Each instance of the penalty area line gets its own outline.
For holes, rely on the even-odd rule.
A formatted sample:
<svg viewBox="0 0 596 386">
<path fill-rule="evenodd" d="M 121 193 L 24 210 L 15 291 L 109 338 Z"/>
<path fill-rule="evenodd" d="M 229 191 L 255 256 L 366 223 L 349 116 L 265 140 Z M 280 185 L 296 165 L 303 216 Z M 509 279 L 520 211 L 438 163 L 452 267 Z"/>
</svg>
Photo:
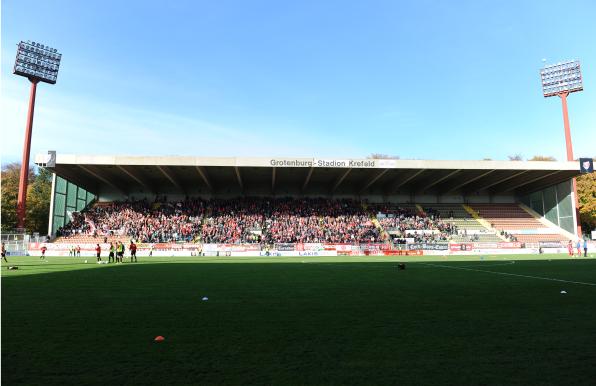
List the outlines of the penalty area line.
<svg viewBox="0 0 596 386">
<path fill-rule="evenodd" d="M 583 282 L 552 278 L 537 276 L 526 275 L 486 270 L 470 268 L 462 267 L 456 267 L 444 265 L 425 263 L 419 263 L 419 264 L 428 266 L 451 269 L 479 272 L 501 275 L 519 277 L 534 279 L 551 281 L 567 283 L 585 285 L 592 286 L 596 286 L 596 283 Z"/>
</svg>

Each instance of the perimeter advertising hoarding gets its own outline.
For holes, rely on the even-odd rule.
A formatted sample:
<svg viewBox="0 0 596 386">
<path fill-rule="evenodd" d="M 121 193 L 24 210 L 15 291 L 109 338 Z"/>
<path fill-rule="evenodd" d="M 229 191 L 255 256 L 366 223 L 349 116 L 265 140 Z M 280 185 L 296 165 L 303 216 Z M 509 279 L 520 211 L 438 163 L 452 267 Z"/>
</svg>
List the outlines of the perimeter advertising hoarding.
<svg viewBox="0 0 596 386">
<path fill-rule="evenodd" d="M 495 243 L 487 242 L 476 242 L 472 244 L 474 249 L 520 249 L 524 247 L 524 243 L 518 242 L 493 242 Z"/>
<path fill-rule="evenodd" d="M 29 250 L 40 250 L 42 246 L 46 247 L 49 254 L 52 251 L 67 251 L 71 247 L 76 246 L 80 247 L 82 252 L 87 251 L 95 252 L 96 244 L 89 243 L 81 244 L 71 244 L 63 243 L 65 244 L 58 243 L 60 244 L 48 243 L 29 243 Z M 109 243 L 99 243 L 102 250 L 109 249 Z"/>
<path fill-rule="evenodd" d="M 296 249 L 292 251 L 270 251 L 272 256 L 324 256 L 401 255 L 444 254 L 446 246 L 453 255 L 466 255 L 478 253 L 513 253 L 538 253 L 538 246 L 543 247 L 549 253 L 567 253 L 566 246 L 558 242 L 541 242 L 530 248 L 518 242 L 502 242 L 498 243 L 453 243 L 427 244 L 423 243 L 411 244 L 411 248 L 423 248 L 402 250 L 394 249 L 385 244 L 365 244 L 361 245 L 343 244 L 329 244 L 313 243 L 295 244 Z M 202 252 L 206 256 L 252 256 L 265 255 L 259 244 L 205 244 L 183 243 L 163 243 L 149 244 L 139 243 L 137 251 L 138 256 L 147 256 L 153 246 L 153 255 L 158 256 L 190 256 L 194 253 Z M 68 256 L 70 247 L 77 246 L 81 247 L 81 257 L 88 257 L 95 256 L 95 243 L 76 244 L 58 243 L 30 243 L 27 248 L 30 255 L 38 257 L 41 253 L 41 247 L 46 245 L 47 251 L 46 256 Z M 109 250 L 109 243 L 100 243 L 103 258 L 106 258 Z M 596 243 L 590 242 L 587 247 L 590 252 L 596 248 Z M 126 258 L 129 254 L 128 248 L 125 253 Z"/>
<path fill-rule="evenodd" d="M 319 251 L 324 250 L 324 247 L 322 243 L 296 243 L 295 246 L 295 250 L 298 251 Z"/>
<path fill-rule="evenodd" d="M 260 244 L 216 244 L 216 251 L 225 252 L 260 252 L 261 248 Z"/>
<path fill-rule="evenodd" d="M 243 253 L 248 252 L 254 253 L 256 256 L 261 250 L 260 244 L 219 244 L 209 243 L 202 245 L 202 251 L 207 254 L 214 254 L 218 252 L 239 252 Z"/>
<path fill-rule="evenodd" d="M 138 244 L 138 249 L 150 249 L 152 245 L 155 250 L 164 250 L 168 251 L 175 250 L 185 250 L 194 251 L 198 250 L 198 251 L 202 250 L 202 244 L 184 243 L 157 243 L 153 244 L 145 243 Z"/>
<path fill-rule="evenodd" d="M 304 252 L 335 251 L 341 254 L 360 254 L 366 251 L 371 252 L 396 250 L 393 245 L 381 243 L 357 244 L 290 243 L 278 243 L 273 246 L 272 251 L 289 252 Z M 261 244 L 211 244 L 189 243 L 137 243 L 137 250 L 171 251 L 218 252 L 261 252 Z M 476 249 L 519 249 L 525 246 L 520 242 L 499 242 L 497 243 L 414 243 L 405 245 L 408 251 L 419 250 L 450 251 L 456 251 Z M 45 245 L 49 254 L 53 251 L 60 252 L 68 252 L 69 248 L 77 246 L 84 252 L 95 253 L 96 243 L 73 244 L 69 243 L 29 243 L 29 250 L 38 250 Z M 558 242 L 540 242 L 540 246 L 546 248 L 557 248 L 564 246 Z M 104 252 L 108 252 L 110 243 L 98 243 Z"/>
<path fill-rule="evenodd" d="M 449 244 L 447 243 L 414 243 L 412 244 L 407 244 L 407 248 L 410 250 L 436 250 L 438 251 L 443 250 L 445 251 L 449 249 Z"/>
<path fill-rule="evenodd" d="M 517 249 L 525 247 L 523 246 L 525 245 L 521 242 L 499 242 L 498 244 L 498 248 L 501 249 Z"/>
<path fill-rule="evenodd" d="M 279 251 L 293 251 L 295 250 L 295 246 L 294 243 L 275 243 L 273 249 Z"/>
<path fill-rule="evenodd" d="M 68 256 L 71 248 L 79 247 L 81 251 L 81 256 L 96 256 L 95 248 L 99 244 L 101 251 L 101 256 L 106 258 L 109 252 L 110 243 L 82 243 L 78 244 L 74 243 L 29 243 L 28 247 L 28 251 L 34 254 L 39 254 L 43 245 L 47 248 L 46 256 Z M 192 252 L 200 252 L 204 249 L 202 244 L 188 243 L 137 243 L 137 250 L 139 255 L 148 254 L 151 249 L 156 254 L 163 252 L 178 252 L 178 255 L 188 255 Z M 127 243 L 124 243 L 125 247 L 125 253 L 127 256 L 129 252 Z"/>
<path fill-rule="evenodd" d="M 452 243 L 454 244 L 449 244 L 449 247 L 450 251 L 455 251 L 453 252 L 462 251 L 472 251 L 473 247 L 473 244 L 471 243 Z"/>
<path fill-rule="evenodd" d="M 539 241 L 538 245 L 542 248 L 563 248 L 564 246 L 561 242 L 557 241 Z"/>
</svg>

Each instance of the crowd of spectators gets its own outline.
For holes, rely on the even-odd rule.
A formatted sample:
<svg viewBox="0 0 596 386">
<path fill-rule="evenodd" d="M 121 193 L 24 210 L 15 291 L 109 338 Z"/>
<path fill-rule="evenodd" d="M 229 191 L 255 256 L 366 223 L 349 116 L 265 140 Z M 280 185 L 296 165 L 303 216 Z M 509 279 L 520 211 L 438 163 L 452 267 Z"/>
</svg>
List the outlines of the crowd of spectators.
<svg viewBox="0 0 596 386">
<path fill-rule="evenodd" d="M 353 243 L 383 242 L 385 237 L 374 220 L 375 213 L 381 226 L 397 239 L 413 239 L 417 242 L 432 242 L 446 240 L 457 231 L 451 223 L 442 221 L 438 213 L 430 210 L 425 213 L 419 213 L 413 208 L 403 208 L 379 204 L 363 207 L 360 201 L 347 199 L 339 200 L 320 198 L 247 198 L 230 199 L 192 199 L 176 202 L 161 200 L 154 202 L 143 200 L 98 204 L 80 213 L 73 213 L 71 222 L 57 231 L 60 236 L 68 236 L 82 234 L 100 237 L 115 235 L 127 236 L 140 242 L 145 242 L 200 241 L 204 243 Z"/>
<path fill-rule="evenodd" d="M 302 199 L 280 199 L 271 201 L 268 210 L 264 230 L 264 241 L 268 243 L 315 243 L 319 242 L 340 243 L 362 243 L 379 241 L 380 232 L 372 222 L 370 216 L 358 201 L 350 200 L 333 200 L 320 198 L 314 199 L 306 198 Z"/>
<path fill-rule="evenodd" d="M 413 208 L 403 207 L 396 207 L 390 204 L 376 204 L 373 208 L 382 227 L 387 231 L 397 240 L 412 239 L 418 243 L 429 243 L 449 240 L 450 236 L 457 233 L 457 227 L 451 223 L 443 221 L 439 213 L 432 209 L 426 209 L 422 213 Z"/>
<path fill-rule="evenodd" d="M 268 244 L 281 243 L 306 243 L 319 242 L 342 243 L 379 241 L 379 232 L 359 202 L 351 200 L 309 199 L 299 199 L 283 198 L 279 199 L 259 198 L 243 198 L 230 200 L 211 200 L 208 204 L 211 212 L 204 220 L 200 239 L 206 243 L 251 243 L 260 242 Z"/>
<path fill-rule="evenodd" d="M 58 236 L 70 236 L 80 234 L 99 236 L 124 235 L 136 240 L 144 242 L 192 241 L 200 231 L 201 224 L 205 209 L 205 201 L 199 200 L 189 200 L 178 202 L 156 202 L 150 203 L 145 200 L 136 201 L 116 202 L 95 206 L 81 213 L 73 213 L 73 221 L 58 230 Z"/>
<path fill-rule="evenodd" d="M 86 221 L 86 217 L 84 214 L 77 212 L 72 213 L 71 221 L 57 231 L 57 235 L 65 237 L 78 235 L 79 234 L 86 234 L 90 233 L 91 229 L 91 225 Z"/>
<path fill-rule="evenodd" d="M 261 237 L 262 229 L 266 214 L 269 209 L 268 201 L 262 199 L 253 198 L 227 199 L 214 199 L 209 201 L 210 214 L 205 218 L 200 235 L 201 240 L 205 243 L 255 243 L 261 241 Z"/>
</svg>

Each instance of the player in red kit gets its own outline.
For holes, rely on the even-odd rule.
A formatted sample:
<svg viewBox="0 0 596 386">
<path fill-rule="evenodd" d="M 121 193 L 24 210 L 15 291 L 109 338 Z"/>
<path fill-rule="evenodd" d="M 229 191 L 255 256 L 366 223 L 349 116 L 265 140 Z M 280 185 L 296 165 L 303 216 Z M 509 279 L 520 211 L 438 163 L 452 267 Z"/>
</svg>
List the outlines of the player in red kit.
<svg viewBox="0 0 596 386">
<path fill-rule="evenodd" d="M 136 251 L 137 251 L 137 247 L 135 243 L 131 240 L 129 247 L 131 255 L 130 260 L 131 258 L 131 262 L 133 262 L 133 258 L 134 258 L 134 262 L 137 262 Z"/>
<path fill-rule="evenodd" d="M 42 246 L 41 251 L 42 255 L 41 253 L 40 259 L 45 259 L 45 254 L 47 250 L 47 248 L 44 244 L 44 246 Z"/>
<path fill-rule="evenodd" d="M 101 248 L 99 244 L 97 244 L 95 249 L 97 257 L 97 262 L 100 262 L 101 260 Z"/>
</svg>

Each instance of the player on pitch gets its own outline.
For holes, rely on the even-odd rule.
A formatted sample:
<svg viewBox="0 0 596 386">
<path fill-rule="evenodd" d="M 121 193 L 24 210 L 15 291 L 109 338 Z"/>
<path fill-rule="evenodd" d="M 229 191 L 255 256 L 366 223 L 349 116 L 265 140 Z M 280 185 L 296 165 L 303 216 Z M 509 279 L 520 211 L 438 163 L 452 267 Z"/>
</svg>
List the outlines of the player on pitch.
<svg viewBox="0 0 596 386">
<path fill-rule="evenodd" d="M 3 241 L 1 244 L 1 256 L 3 260 L 7 263 L 6 255 L 6 251 L 5 244 Z"/>
<path fill-rule="evenodd" d="M 115 255 L 115 248 L 112 242 L 110 242 L 108 262 L 116 262 Z"/>
<path fill-rule="evenodd" d="M 132 239 L 129 246 L 131 256 L 130 257 L 132 263 L 134 257 L 134 262 L 137 262 L 137 258 L 136 254 L 137 248 L 136 244 L 135 244 Z"/>
<path fill-rule="evenodd" d="M 120 254 L 120 242 L 118 241 L 116 241 L 114 245 L 115 251 L 115 253 L 116 263 L 121 263 Z"/>
<path fill-rule="evenodd" d="M 96 248 L 95 248 L 97 259 L 98 264 L 100 261 L 101 263 L 101 248 L 99 244 L 96 244 Z"/>
<path fill-rule="evenodd" d="M 119 241 L 118 242 L 116 248 L 116 252 L 117 260 L 118 262 L 123 263 L 124 247 L 123 243 Z"/>
</svg>

